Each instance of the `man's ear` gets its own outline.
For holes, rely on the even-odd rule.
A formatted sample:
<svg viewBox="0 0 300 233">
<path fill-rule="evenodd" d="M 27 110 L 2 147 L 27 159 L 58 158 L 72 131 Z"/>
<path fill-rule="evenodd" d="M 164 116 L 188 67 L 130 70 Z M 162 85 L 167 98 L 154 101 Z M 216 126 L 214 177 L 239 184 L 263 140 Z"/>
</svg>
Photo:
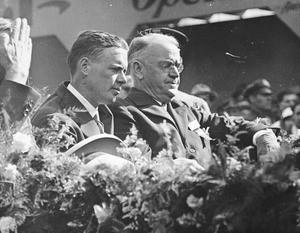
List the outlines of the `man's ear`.
<svg viewBox="0 0 300 233">
<path fill-rule="evenodd" d="M 140 62 L 136 61 L 134 61 L 131 66 L 131 68 L 136 77 L 140 78 L 138 79 L 143 79 L 143 71 L 144 67 Z"/>
<path fill-rule="evenodd" d="M 79 61 L 78 64 L 79 62 L 79 69 L 83 75 L 84 74 L 86 76 L 88 76 L 89 73 L 91 68 L 91 64 L 90 60 L 86 57 L 82 57 Z"/>
</svg>

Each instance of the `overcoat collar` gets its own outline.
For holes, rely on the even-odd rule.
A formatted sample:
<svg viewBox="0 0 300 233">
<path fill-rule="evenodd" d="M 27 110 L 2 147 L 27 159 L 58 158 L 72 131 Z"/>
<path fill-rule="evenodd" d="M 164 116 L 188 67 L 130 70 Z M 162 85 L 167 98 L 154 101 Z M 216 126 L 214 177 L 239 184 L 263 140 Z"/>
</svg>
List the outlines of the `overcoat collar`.
<svg viewBox="0 0 300 233">
<path fill-rule="evenodd" d="M 171 102 L 167 104 L 167 110 L 163 107 L 157 102 L 151 96 L 144 92 L 135 88 L 132 88 L 126 100 L 135 106 L 142 111 L 165 119 L 171 122 L 178 130 L 182 138 L 184 139 L 186 138 L 186 134 L 188 122 L 188 118 L 187 107 L 184 103 L 175 99 L 171 101 Z"/>
</svg>

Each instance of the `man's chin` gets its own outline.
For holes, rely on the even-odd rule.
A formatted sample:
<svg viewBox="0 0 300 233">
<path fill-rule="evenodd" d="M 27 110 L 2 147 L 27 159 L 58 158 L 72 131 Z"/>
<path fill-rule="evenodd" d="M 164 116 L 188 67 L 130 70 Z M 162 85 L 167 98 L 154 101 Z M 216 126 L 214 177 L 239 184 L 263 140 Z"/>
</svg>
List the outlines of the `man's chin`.
<svg viewBox="0 0 300 233">
<path fill-rule="evenodd" d="M 109 99 L 107 98 L 104 102 L 103 100 L 100 104 L 99 102 L 99 105 L 103 104 L 107 105 L 114 104 L 112 103 L 116 102 L 117 96 L 114 97 Z"/>
<path fill-rule="evenodd" d="M 169 89 L 170 95 L 171 98 L 175 97 L 178 93 L 178 88 L 172 88 L 174 89 Z"/>
<path fill-rule="evenodd" d="M 119 96 L 115 96 L 111 101 L 110 104 L 111 104 L 115 103 L 118 97 Z"/>
</svg>

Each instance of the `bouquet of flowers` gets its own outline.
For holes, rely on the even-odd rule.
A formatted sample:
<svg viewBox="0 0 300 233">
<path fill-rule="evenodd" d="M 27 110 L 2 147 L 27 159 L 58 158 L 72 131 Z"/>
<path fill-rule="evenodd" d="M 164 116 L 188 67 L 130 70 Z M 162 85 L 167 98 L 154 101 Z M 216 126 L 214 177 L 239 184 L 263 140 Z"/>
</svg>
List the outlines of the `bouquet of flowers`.
<svg viewBox="0 0 300 233">
<path fill-rule="evenodd" d="M 164 150 L 153 159 L 141 156 L 131 158 L 135 165 L 136 175 L 132 177 L 124 171 L 111 179 L 112 175 L 99 173 L 93 177 L 94 181 L 104 184 L 107 194 L 115 199 L 114 203 L 122 206 L 121 213 L 116 214 L 113 209 L 120 211 L 120 208 L 109 208 L 105 205 L 97 209 L 116 217 L 126 225 L 125 229 L 130 232 L 209 232 L 243 232 L 247 233 L 266 232 L 299 232 L 299 189 L 300 173 L 297 168 L 297 158 L 299 154 L 299 139 L 289 139 L 289 141 L 282 141 L 282 146 L 279 151 L 269 154 L 271 163 L 259 164 L 252 162 L 249 158 L 249 148 L 241 150 L 234 145 L 233 140 L 229 140 L 228 144 L 220 144 L 215 164 L 208 171 L 204 171 L 189 163 L 173 160 L 171 149 Z M 100 226 L 104 221 L 99 220 Z M 133 141 L 128 137 L 129 141 Z"/>
<path fill-rule="evenodd" d="M 299 164 L 300 138 L 282 138 L 280 150 L 267 155 L 271 162 L 258 164 L 249 158 L 250 148 L 240 149 L 235 145 L 235 137 L 229 138 L 227 143 L 218 143 L 214 149 L 215 163 L 206 171 L 191 159 L 173 159 L 171 145 L 154 157 L 149 151 L 142 151 L 141 148 L 145 148 L 146 142 L 137 137 L 137 132 L 134 128 L 131 133 L 118 149 L 119 157 L 129 166 L 99 166 L 91 172 L 83 172 L 90 164 L 73 155 L 66 156 L 61 150 L 73 144 L 72 138 L 68 137 L 68 124 L 60 126 L 58 118 L 54 117 L 48 129 L 35 129 L 29 126 L 17 131 L 13 129 L 0 132 L 0 229 L 0 233 L 15 232 L 82 232 L 86 233 L 117 232 L 151 232 L 159 233 L 196 232 L 218 233 L 233 232 L 245 233 L 268 232 L 299 232 L 299 190 L 300 181 Z M 167 139 L 169 135 L 167 127 L 163 125 Z M 36 142 L 34 138 L 44 138 Z"/>
<path fill-rule="evenodd" d="M 81 160 L 74 156 L 65 157 L 64 153 L 59 152 L 59 148 L 63 145 L 67 146 L 70 142 L 66 140 L 60 140 L 64 134 L 66 128 L 60 127 L 53 127 L 51 131 L 44 130 L 36 131 L 29 126 L 16 132 L 14 128 L 9 129 L 5 131 L 0 131 L 0 187 L 1 191 L 0 202 L 0 233 L 19 230 L 25 228 L 29 230 L 31 223 L 50 216 L 54 214 L 74 212 L 71 208 L 71 204 L 75 194 L 82 193 L 84 190 L 81 184 L 83 179 L 80 176 L 80 168 L 82 164 Z M 48 143 L 39 148 L 36 144 L 34 136 L 40 134 L 48 138 Z M 40 225 L 40 227 L 47 228 L 47 225 Z M 53 119 L 53 125 L 55 125 L 55 119 Z M 35 226 L 38 226 L 37 222 Z"/>
</svg>

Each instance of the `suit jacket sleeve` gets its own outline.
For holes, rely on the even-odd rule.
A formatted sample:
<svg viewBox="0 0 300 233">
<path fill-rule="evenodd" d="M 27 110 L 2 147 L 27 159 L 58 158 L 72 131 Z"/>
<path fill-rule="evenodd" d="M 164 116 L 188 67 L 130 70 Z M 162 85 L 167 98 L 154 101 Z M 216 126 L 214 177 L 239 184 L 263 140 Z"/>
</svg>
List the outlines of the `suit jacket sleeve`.
<svg viewBox="0 0 300 233">
<path fill-rule="evenodd" d="M 224 142 L 226 139 L 226 134 L 236 134 L 241 143 L 239 143 L 242 147 L 246 146 L 253 145 L 253 142 L 252 142 L 254 134 L 260 130 L 268 128 L 266 125 L 244 120 L 242 117 L 229 117 L 221 116 L 217 114 L 211 114 L 207 112 L 203 111 L 199 112 L 200 111 L 192 110 L 197 117 L 200 123 L 203 128 L 207 128 L 211 138 L 223 140 Z"/>
<path fill-rule="evenodd" d="M 136 121 L 133 116 L 128 110 L 122 103 L 117 101 L 117 102 L 112 105 L 109 106 L 110 110 L 111 110 L 114 116 L 114 120 L 115 130 L 114 134 L 118 137 L 123 140 L 125 140 L 126 136 L 131 134 L 131 131 L 132 127 L 136 127 L 138 130 L 138 126 Z M 131 107 L 129 106 L 128 106 L 129 108 Z"/>
<path fill-rule="evenodd" d="M 23 85 L 12 81 L 4 80 L 0 87 L 0 108 L 1 128 L 5 125 L 10 125 L 15 122 L 19 122 L 24 120 L 28 115 L 40 97 L 40 94 L 32 88 L 26 85 Z"/>
<path fill-rule="evenodd" d="M 55 129 L 54 121 L 55 123 L 61 127 L 67 126 L 68 131 L 67 129 L 66 135 L 67 135 L 73 138 L 73 140 L 72 144 L 78 143 L 78 142 L 82 141 L 85 137 L 82 132 L 80 128 L 70 117 L 65 114 L 61 113 L 58 109 L 52 106 L 41 106 L 37 111 L 33 117 L 32 116 L 31 123 L 32 125 L 38 128 L 46 128 L 50 129 L 50 131 Z M 43 143 L 48 143 L 47 138 L 44 138 L 42 134 L 41 136 L 37 136 L 36 139 L 39 145 Z M 64 147 L 63 150 L 65 149 Z"/>
</svg>

